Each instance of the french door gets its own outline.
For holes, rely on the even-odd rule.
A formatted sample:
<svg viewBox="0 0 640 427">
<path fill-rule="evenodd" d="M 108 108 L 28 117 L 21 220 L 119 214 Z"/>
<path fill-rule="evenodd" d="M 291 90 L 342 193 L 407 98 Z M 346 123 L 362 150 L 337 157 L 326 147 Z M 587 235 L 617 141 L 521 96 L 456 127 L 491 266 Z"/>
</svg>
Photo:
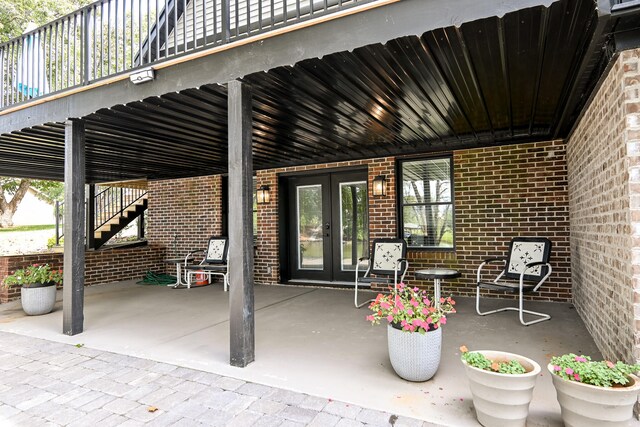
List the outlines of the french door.
<svg viewBox="0 0 640 427">
<path fill-rule="evenodd" d="M 368 220 L 367 175 L 365 170 L 361 172 L 338 172 L 312 176 L 290 177 L 287 182 L 289 206 L 288 212 L 289 256 L 290 275 L 292 280 L 353 281 L 358 259 L 368 253 Z"/>
</svg>

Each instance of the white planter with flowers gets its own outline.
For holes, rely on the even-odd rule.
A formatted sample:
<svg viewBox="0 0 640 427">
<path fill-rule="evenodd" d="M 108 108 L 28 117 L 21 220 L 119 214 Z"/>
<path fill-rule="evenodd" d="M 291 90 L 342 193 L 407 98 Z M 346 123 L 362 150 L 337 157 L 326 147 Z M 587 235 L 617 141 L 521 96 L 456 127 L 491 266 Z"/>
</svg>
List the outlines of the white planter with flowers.
<svg viewBox="0 0 640 427">
<path fill-rule="evenodd" d="M 455 312 L 453 298 L 443 298 L 438 302 L 428 297 L 425 291 L 418 288 L 411 288 L 399 283 L 396 291 L 386 295 L 379 294 L 369 307 L 373 313 L 366 318 L 374 324 L 378 324 L 383 319 L 389 323 L 387 329 L 389 358 L 394 371 L 402 378 L 409 381 L 426 381 L 433 377 L 439 366 L 441 354 L 442 332 L 442 327 L 446 322 L 446 314 Z"/>
<path fill-rule="evenodd" d="M 469 353 L 465 346 L 461 347 L 462 359 L 466 372 L 478 421 L 485 427 L 524 427 L 526 422 L 537 376 L 541 373 L 541 368 L 535 361 L 520 355 L 499 351 L 474 351 Z"/>
<path fill-rule="evenodd" d="M 553 381 L 565 426 L 574 427 L 627 426 L 633 415 L 633 408 L 640 392 L 640 379 L 631 373 L 640 371 L 640 365 L 628 365 L 622 362 L 615 363 L 608 361 L 594 362 L 587 356 L 578 356 L 574 354 L 569 354 L 552 358 L 550 363 L 547 367 L 552 376 Z"/>
<path fill-rule="evenodd" d="M 4 279 L 4 286 L 8 287 L 21 285 L 21 302 L 23 310 L 27 315 L 40 315 L 50 313 L 55 306 L 57 285 L 62 284 L 62 270 L 52 270 L 48 264 L 34 264 L 18 270 Z"/>
</svg>

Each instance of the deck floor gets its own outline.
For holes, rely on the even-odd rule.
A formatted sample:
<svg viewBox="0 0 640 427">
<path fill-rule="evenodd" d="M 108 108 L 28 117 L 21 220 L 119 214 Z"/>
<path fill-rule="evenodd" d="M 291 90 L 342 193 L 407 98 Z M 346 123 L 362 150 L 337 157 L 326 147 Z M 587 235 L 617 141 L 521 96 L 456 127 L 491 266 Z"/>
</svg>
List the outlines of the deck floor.
<svg viewBox="0 0 640 427">
<path fill-rule="evenodd" d="M 464 344 L 471 349 L 496 349 L 523 354 L 545 365 L 551 355 L 572 352 L 601 356 L 577 314 L 570 304 L 550 303 L 531 303 L 527 307 L 552 314 L 552 320 L 528 327 L 519 325 L 516 312 L 508 312 L 484 317 L 476 316 L 471 298 L 457 298 L 458 313 L 451 316 L 443 332 L 443 348 L 440 368 L 432 380 L 422 383 L 406 382 L 394 374 L 387 356 L 385 326 L 372 326 L 364 320 L 367 310 L 353 308 L 353 293 L 345 290 L 284 286 L 256 286 L 255 291 L 256 313 L 256 361 L 244 369 L 229 366 L 229 332 L 228 297 L 218 285 L 186 290 L 176 290 L 162 286 L 144 286 L 129 282 L 89 287 L 85 291 L 85 332 L 72 338 L 62 334 L 62 302 L 58 301 L 54 312 L 46 316 L 28 317 L 21 312 L 19 302 L 0 305 L 0 330 L 71 344 L 83 344 L 87 347 L 156 360 L 346 402 L 444 425 L 477 426 L 471 397 L 459 356 L 459 346 Z M 535 390 L 528 421 L 528 426 L 561 426 L 560 411 L 549 375 L 544 369 Z M 493 299 L 488 306 L 505 302 Z"/>
</svg>

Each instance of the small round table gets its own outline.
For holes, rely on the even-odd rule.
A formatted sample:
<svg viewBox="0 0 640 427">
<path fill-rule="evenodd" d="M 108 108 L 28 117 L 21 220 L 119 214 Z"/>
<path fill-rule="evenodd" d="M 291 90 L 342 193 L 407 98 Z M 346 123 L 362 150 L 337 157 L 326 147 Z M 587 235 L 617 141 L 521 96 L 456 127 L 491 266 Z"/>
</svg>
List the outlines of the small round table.
<svg viewBox="0 0 640 427">
<path fill-rule="evenodd" d="M 436 308 L 440 303 L 441 293 L 440 288 L 441 280 L 457 278 L 461 276 L 461 274 L 459 271 L 452 269 L 437 268 L 428 269 L 416 270 L 415 275 L 416 279 L 433 279 L 434 283 L 434 297 L 436 301 L 435 304 Z"/>
<path fill-rule="evenodd" d="M 181 265 L 184 263 L 193 261 L 194 257 L 189 257 L 187 258 L 184 257 L 180 258 L 165 259 L 164 262 L 170 264 L 176 264 L 176 283 L 170 284 L 166 286 L 172 287 L 185 286 L 188 284 L 185 282 L 183 282 L 182 278 Z"/>
</svg>

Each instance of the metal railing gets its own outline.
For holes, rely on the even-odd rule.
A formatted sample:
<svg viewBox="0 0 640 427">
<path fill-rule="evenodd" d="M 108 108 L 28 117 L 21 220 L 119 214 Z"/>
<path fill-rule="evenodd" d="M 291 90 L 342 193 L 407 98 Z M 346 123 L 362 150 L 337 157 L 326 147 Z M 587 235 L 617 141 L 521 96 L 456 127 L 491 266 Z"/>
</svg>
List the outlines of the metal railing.
<svg viewBox="0 0 640 427">
<path fill-rule="evenodd" d="M 144 189 L 117 187 L 97 187 L 98 192 L 93 198 L 93 205 L 92 209 L 86 209 L 87 216 L 93 210 L 93 233 L 113 219 L 123 216 L 126 210 L 144 197 L 148 192 Z M 61 239 L 64 235 L 64 202 L 56 202 L 56 245 L 59 245 Z"/>
<path fill-rule="evenodd" d="M 112 76 L 148 66 L 201 49 L 232 42 L 239 39 L 267 32 L 319 16 L 337 12 L 375 0 L 101 0 L 0 45 L 0 109 L 46 95 L 91 83 Z"/>
</svg>

